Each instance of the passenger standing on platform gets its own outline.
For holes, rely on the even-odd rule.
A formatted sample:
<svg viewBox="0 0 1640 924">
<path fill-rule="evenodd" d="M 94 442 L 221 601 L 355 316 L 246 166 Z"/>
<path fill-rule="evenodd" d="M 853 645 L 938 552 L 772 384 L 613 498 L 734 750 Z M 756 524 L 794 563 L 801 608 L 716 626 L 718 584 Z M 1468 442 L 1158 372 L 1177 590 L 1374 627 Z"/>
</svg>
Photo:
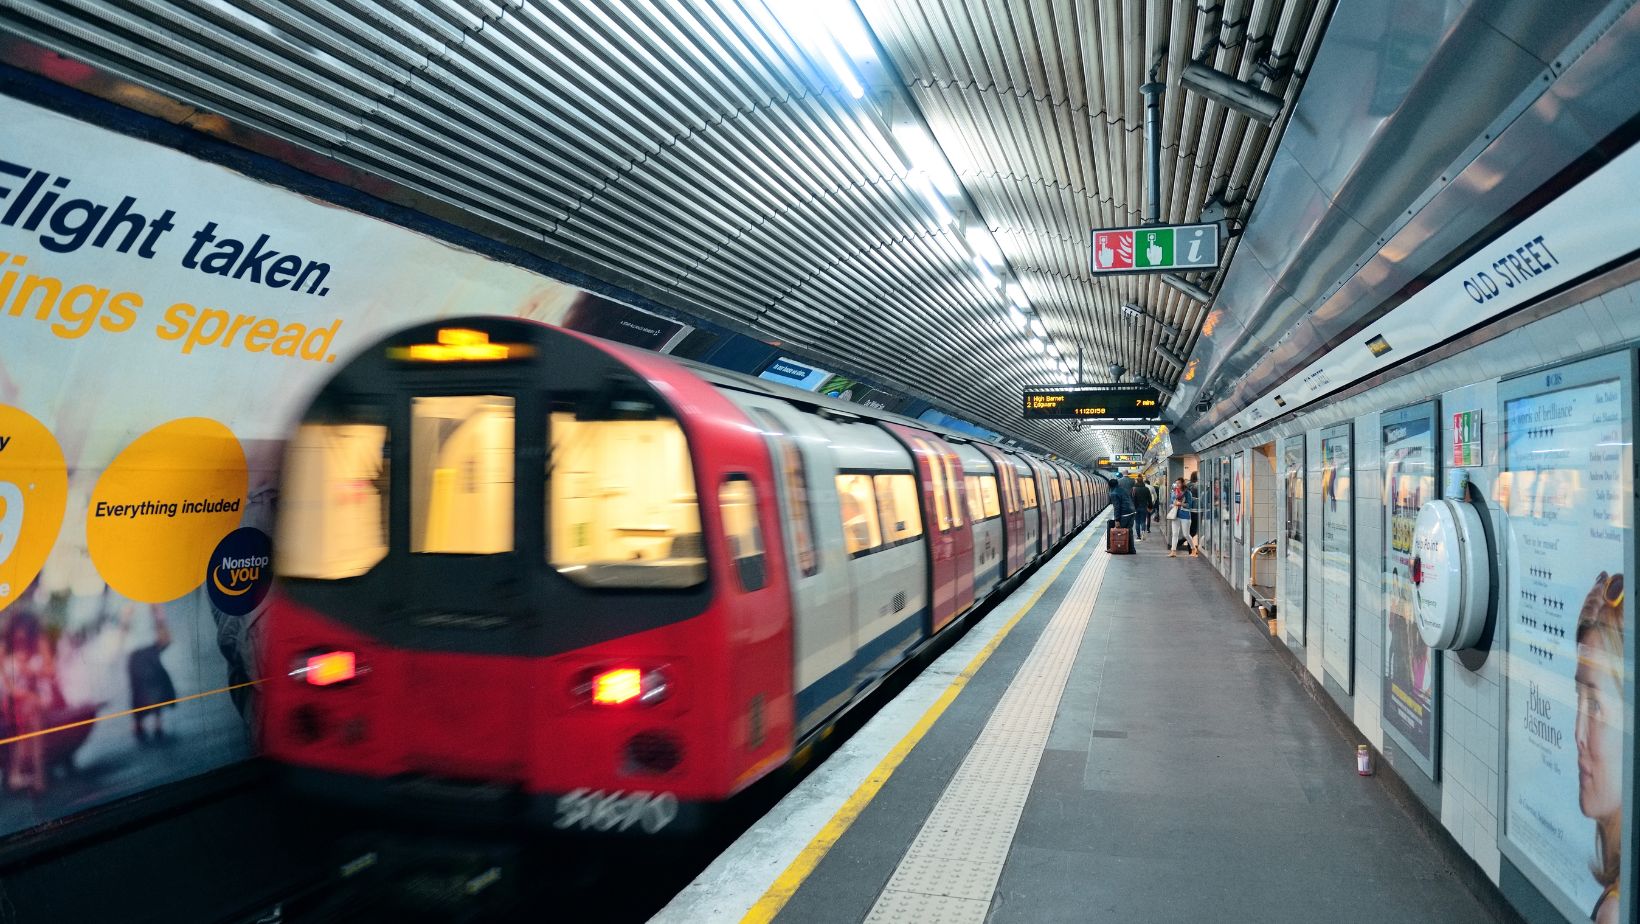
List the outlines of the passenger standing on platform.
<svg viewBox="0 0 1640 924">
<path fill-rule="evenodd" d="M 1185 483 L 1182 477 L 1174 482 L 1170 490 L 1166 532 L 1169 557 L 1177 557 L 1178 542 L 1184 537 L 1188 522 L 1188 512 L 1185 506 L 1186 500 Z"/>
<path fill-rule="evenodd" d="M 1131 480 L 1123 477 L 1111 483 L 1110 498 L 1112 517 L 1107 529 L 1107 548 L 1109 543 L 1108 530 L 1117 527 L 1132 528 L 1134 509 L 1131 490 Z"/>
<path fill-rule="evenodd" d="M 1584 601 L 1576 629 L 1578 661 L 1575 675 L 1578 697 L 1575 737 L 1578 756 L 1580 812 L 1595 821 L 1595 850 L 1590 872 L 1603 890 L 1589 916 L 1597 924 L 1616 924 L 1621 902 L 1620 890 L 1622 825 L 1624 728 L 1623 671 L 1626 645 L 1623 636 L 1624 576 L 1601 573 Z"/>
<path fill-rule="evenodd" d="M 1132 497 L 1135 510 L 1134 525 L 1134 541 L 1142 541 L 1144 531 L 1148 526 L 1154 501 L 1149 488 L 1144 481 L 1140 480 L 1135 483 Z"/>
<path fill-rule="evenodd" d="M 170 645 L 171 637 L 164 615 L 159 605 L 154 604 L 152 610 L 156 640 L 151 644 L 134 650 L 128 657 L 128 670 L 130 685 L 135 737 L 139 744 L 147 744 L 149 740 L 162 741 L 165 736 L 161 718 L 162 710 L 173 705 L 177 694 L 171 677 L 161 660 L 161 653 Z M 149 733 L 144 721 L 151 713 L 153 728 Z"/>
<path fill-rule="evenodd" d="M 1201 509 L 1201 492 L 1197 473 L 1193 471 L 1186 486 L 1187 500 L 1186 506 L 1190 513 L 1189 538 L 1192 557 L 1199 557 L 1199 546 L 1200 542 L 1199 529 Z"/>
</svg>

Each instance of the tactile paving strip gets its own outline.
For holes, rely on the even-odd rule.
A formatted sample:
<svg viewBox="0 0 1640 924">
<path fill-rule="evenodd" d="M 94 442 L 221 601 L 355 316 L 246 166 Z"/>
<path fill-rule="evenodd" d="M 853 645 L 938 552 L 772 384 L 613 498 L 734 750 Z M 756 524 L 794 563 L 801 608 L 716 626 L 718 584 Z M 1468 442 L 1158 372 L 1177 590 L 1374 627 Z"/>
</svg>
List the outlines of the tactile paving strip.
<svg viewBox="0 0 1640 924">
<path fill-rule="evenodd" d="M 984 922 L 1008 854 L 1074 661 L 1091 614 L 1108 558 L 1102 548 L 1095 550 L 1027 658 L 865 920 L 871 924 L 898 922 Z"/>
</svg>

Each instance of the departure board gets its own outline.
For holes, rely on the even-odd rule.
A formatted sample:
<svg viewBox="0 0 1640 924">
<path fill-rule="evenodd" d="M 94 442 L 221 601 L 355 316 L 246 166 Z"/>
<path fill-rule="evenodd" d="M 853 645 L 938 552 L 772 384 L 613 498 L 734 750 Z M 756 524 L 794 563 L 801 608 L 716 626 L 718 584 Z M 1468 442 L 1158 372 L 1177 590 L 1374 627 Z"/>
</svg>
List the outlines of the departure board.
<svg viewBox="0 0 1640 924">
<path fill-rule="evenodd" d="M 1024 390 L 1023 409 L 1025 419 L 1073 419 L 1119 421 L 1152 420 L 1158 417 L 1162 408 L 1159 391 L 1151 386 L 1113 383 L 1089 385 L 1031 387 Z"/>
</svg>

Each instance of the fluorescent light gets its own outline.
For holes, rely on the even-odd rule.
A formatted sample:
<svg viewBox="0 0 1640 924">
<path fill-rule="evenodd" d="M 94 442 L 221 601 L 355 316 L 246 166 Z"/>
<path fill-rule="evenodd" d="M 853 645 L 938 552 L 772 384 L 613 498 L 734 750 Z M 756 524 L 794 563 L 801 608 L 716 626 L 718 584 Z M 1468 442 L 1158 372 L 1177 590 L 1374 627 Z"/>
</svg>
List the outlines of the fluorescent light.
<svg viewBox="0 0 1640 924">
<path fill-rule="evenodd" d="M 1033 335 L 1030 339 L 1030 343 L 1037 352 L 1041 353 L 1045 351 L 1045 342 L 1039 337 Z"/>
<path fill-rule="evenodd" d="M 1003 264 L 1004 258 L 1001 249 L 992 236 L 984 227 L 977 226 L 968 228 L 965 236 L 970 246 L 978 255 L 982 256 L 992 264 L 999 265 Z"/>
<path fill-rule="evenodd" d="M 1283 105 L 1282 98 L 1269 93 L 1260 88 L 1197 62 L 1189 62 L 1180 75 L 1181 85 L 1250 118 L 1265 124 L 1272 124 L 1279 115 Z"/>
<path fill-rule="evenodd" d="M 1204 304 L 1210 303 L 1213 299 L 1212 294 L 1202 288 L 1175 275 L 1169 274 L 1164 274 L 1160 277 L 1162 282 L 1179 291 L 1191 298 Z"/>
<path fill-rule="evenodd" d="M 877 58 L 876 48 L 864 23 L 860 20 L 853 3 L 842 0 L 828 0 L 820 5 L 824 7 L 823 16 L 831 35 L 855 61 Z"/>
<path fill-rule="evenodd" d="M 1031 329 L 1037 337 L 1046 338 L 1046 333 L 1045 326 L 1040 318 L 1036 318 L 1031 321 Z"/>
<path fill-rule="evenodd" d="M 1006 288 L 1005 293 L 1013 305 L 1019 309 L 1024 309 L 1029 307 L 1029 302 L 1021 286 L 1017 284 L 1009 284 Z"/>
<path fill-rule="evenodd" d="M 1047 346 L 1048 352 L 1055 357 L 1059 357 L 1059 349 L 1056 344 L 1050 341 Z"/>
<path fill-rule="evenodd" d="M 914 170 L 908 178 L 908 182 L 914 190 L 921 194 L 934 214 L 939 226 L 954 226 L 956 222 L 955 216 L 951 213 L 944 198 L 935 188 L 925 173 Z"/>
<path fill-rule="evenodd" d="M 1175 352 L 1164 346 L 1158 345 L 1156 351 L 1178 368 L 1183 368 L 1186 363 L 1185 359 Z"/>
<path fill-rule="evenodd" d="M 947 197 L 954 197 L 960 194 L 961 188 L 956 177 L 951 171 L 943 154 L 930 135 L 919 125 L 911 123 L 900 123 L 893 126 L 892 133 L 905 152 L 913 169 L 924 172 L 934 187 Z"/>
<path fill-rule="evenodd" d="M 1000 289 L 1002 285 L 1001 281 L 983 257 L 975 257 L 973 262 L 983 281 L 992 289 Z"/>
<path fill-rule="evenodd" d="M 1024 313 L 1018 307 L 1009 306 L 1009 316 L 1016 326 L 1022 330 L 1026 330 L 1028 326 L 1028 321 Z"/>
<path fill-rule="evenodd" d="M 1132 304 L 1125 303 L 1121 305 L 1121 309 L 1125 316 L 1136 319 L 1144 317 L 1144 311 L 1137 306 Z"/>
</svg>

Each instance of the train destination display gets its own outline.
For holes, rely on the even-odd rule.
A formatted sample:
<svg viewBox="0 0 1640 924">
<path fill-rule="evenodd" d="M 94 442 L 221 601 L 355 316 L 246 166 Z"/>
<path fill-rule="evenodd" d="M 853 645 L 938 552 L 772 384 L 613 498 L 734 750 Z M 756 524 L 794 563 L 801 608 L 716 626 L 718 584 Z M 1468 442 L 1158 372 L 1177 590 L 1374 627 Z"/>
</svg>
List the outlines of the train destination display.
<svg viewBox="0 0 1640 924">
<path fill-rule="evenodd" d="M 1025 388 L 1023 396 L 1023 410 L 1025 419 L 1047 419 L 1052 420 L 1083 419 L 1128 421 L 1156 419 L 1161 411 L 1160 393 L 1155 387 L 1123 384 L 1102 384 L 1034 387 Z"/>
</svg>

